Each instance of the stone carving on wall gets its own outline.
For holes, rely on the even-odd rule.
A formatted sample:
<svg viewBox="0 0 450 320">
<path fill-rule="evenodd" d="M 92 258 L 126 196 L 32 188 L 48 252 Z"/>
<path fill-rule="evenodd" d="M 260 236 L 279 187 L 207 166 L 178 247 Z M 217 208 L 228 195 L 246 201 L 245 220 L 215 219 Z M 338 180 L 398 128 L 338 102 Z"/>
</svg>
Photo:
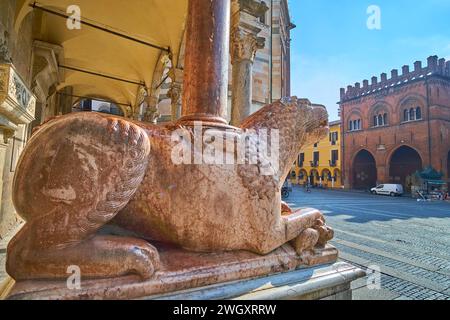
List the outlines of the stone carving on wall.
<svg viewBox="0 0 450 320">
<path fill-rule="evenodd" d="M 8 35 L 6 31 L 4 31 L 3 34 L 3 36 L 0 36 L 0 63 L 10 63 L 12 60 L 11 56 L 9 52 L 8 43 Z"/>
<path fill-rule="evenodd" d="M 0 64 L 0 111 L 9 117 L 12 122 L 19 124 L 19 123 L 26 124 L 34 120 L 34 115 L 36 103 L 36 99 L 24 82 L 20 77 L 11 64 Z"/>
<path fill-rule="evenodd" d="M 30 107 L 29 103 L 31 98 L 31 94 L 19 78 L 17 74 L 13 74 L 13 77 L 11 78 L 9 90 L 10 95 L 14 97 L 19 104 L 19 105 L 25 109 L 29 108 Z"/>
<path fill-rule="evenodd" d="M 161 265 L 156 248 L 143 239 L 95 234 L 99 229 L 110 221 L 147 239 L 175 244 L 192 251 L 209 252 L 244 250 L 264 255 L 291 241 L 299 256 L 323 247 L 333 234 L 332 230 L 325 226 L 323 214 L 313 209 L 296 211 L 288 216 L 281 216 L 280 188 L 301 146 L 323 137 L 327 131 L 327 114 L 325 109 L 311 107 L 307 101 L 293 99 L 267 106 L 247 119 L 240 128 L 231 132 L 221 129 L 226 139 L 234 139 L 242 130 L 264 128 L 280 129 L 280 168 L 271 177 L 259 174 L 266 163 L 251 165 L 235 165 L 231 170 L 220 165 L 179 166 L 171 161 L 171 153 L 176 144 L 170 133 L 180 127 L 163 127 L 95 113 L 76 113 L 57 118 L 40 127 L 25 149 L 15 177 L 14 200 L 17 211 L 28 222 L 9 244 L 7 270 L 14 279 L 66 278 L 67 263 L 79 265 L 85 277 L 112 277 L 135 272 L 145 279 L 150 278 Z M 170 188 L 169 184 L 175 182 L 177 186 Z M 102 148 L 92 148 L 93 144 Z"/>
<path fill-rule="evenodd" d="M 7 85 L 8 77 L 7 70 L 5 69 L 0 69 L 0 94 L 3 93 L 7 92 Z"/>
<path fill-rule="evenodd" d="M 253 15 L 258 18 L 263 17 L 269 9 L 269 8 L 264 1 L 261 2 L 253 0 L 234 0 L 238 5 L 240 10 L 249 14 Z"/>
</svg>

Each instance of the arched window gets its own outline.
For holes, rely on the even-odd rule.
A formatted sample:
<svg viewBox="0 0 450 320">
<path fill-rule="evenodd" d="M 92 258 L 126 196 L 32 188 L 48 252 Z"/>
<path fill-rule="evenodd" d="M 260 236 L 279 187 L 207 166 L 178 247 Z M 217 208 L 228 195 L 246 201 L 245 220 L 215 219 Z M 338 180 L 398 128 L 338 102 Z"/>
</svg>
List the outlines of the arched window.
<svg viewBox="0 0 450 320">
<path fill-rule="evenodd" d="M 409 112 L 406 108 L 404 111 L 403 121 L 405 122 L 409 121 Z"/>
<path fill-rule="evenodd" d="M 409 112 L 409 120 L 411 121 L 415 120 L 415 112 L 414 108 L 411 108 Z"/>
<path fill-rule="evenodd" d="M 361 125 L 361 119 L 356 119 L 352 120 L 349 120 L 349 124 L 348 128 L 350 132 L 351 131 L 361 130 L 362 126 Z"/>
<path fill-rule="evenodd" d="M 418 107 L 416 109 L 416 120 L 418 120 L 422 119 L 422 116 L 421 109 L 422 108 Z"/>
<path fill-rule="evenodd" d="M 387 113 L 379 113 L 378 115 L 374 115 L 373 120 L 373 125 L 374 127 L 385 126 L 387 125 Z"/>
</svg>

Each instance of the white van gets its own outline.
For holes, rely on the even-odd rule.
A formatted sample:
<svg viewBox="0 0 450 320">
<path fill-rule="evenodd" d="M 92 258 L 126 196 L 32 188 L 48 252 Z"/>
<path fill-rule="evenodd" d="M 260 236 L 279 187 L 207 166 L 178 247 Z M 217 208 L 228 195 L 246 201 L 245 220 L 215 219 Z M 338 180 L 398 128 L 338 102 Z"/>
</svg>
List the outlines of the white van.
<svg viewBox="0 0 450 320">
<path fill-rule="evenodd" d="M 371 194 L 384 195 L 397 196 L 401 196 L 403 193 L 403 186 L 400 184 L 381 184 L 376 187 L 371 189 Z"/>
</svg>

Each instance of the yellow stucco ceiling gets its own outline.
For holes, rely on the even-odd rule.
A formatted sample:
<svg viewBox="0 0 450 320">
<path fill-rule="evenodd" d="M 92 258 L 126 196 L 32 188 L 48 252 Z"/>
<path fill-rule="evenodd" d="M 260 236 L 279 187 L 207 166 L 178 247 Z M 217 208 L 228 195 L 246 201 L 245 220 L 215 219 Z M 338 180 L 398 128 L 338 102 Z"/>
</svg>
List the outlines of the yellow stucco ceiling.
<svg viewBox="0 0 450 320">
<path fill-rule="evenodd" d="M 155 69 L 162 51 L 114 35 L 82 24 L 81 30 L 71 30 L 66 27 L 66 19 L 45 12 L 42 19 L 40 40 L 63 46 L 65 59 L 64 64 L 138 82 L 144 82 L 147 87 L 151 86 Z M 174 65 L 176 65 L 182 41 L 187 10 L 187 0 L 39 0 L 35 4 L 55 11 L 66 13 L 68 6 L 73 5 L 79 6 L 83 20 L 100 25 L 105 28 L 166 48 L 170 48 Z M 69 70 L 65 70 L 65 81 L 58 87 L 73 86 L 75 95 L 106 97 L 116 102 L 135 104 L 138 90 L 138 85 L 118 81 Z M 29 4 L 35 2 L 19 0 L 23 6 L 18 8 L 16 19 L 23 19 L 26 12 L 30 11 Z"/>
</svg>

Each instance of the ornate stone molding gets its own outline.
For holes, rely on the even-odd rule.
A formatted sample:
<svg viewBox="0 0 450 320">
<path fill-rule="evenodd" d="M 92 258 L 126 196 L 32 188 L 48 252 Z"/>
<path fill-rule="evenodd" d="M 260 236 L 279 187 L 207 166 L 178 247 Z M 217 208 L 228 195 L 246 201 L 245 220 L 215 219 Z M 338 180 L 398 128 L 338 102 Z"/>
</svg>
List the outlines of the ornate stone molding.
<svg viewBox="0 0 450 320">
<path fill-rule="evenodd" d="M 258 18 L 264 16 L 269 9 L 269 8 L 264 1 L 258 2 L 260 1 L 250 0 L 235 0 L 235 1 L 239 7 L 239 10 L 243 12 L 247 13 Z"/>
<path fill-rule="evenodd" d="M 6 31 L 4 31 L 3 34 L 0 34 L 0 63 L 4 62 L 5 63 L 9 63 L 12 61 L 11 56 L 9 52 L 8 43 L 8 35 Z"/>
<path fill-rule="evenodd" d="M 58 63 L 62 63 L 64 59 L 63 50 L 61 46 L 56 45 L 36 40 L 33 45 L 33 79 L 32 90 L 37 95 L 38 99 L 41 103 L 45 103 L 49 94 L 50 88 L 64 81 L 64 74 L 62 70 L 61 73 L 58 67 Z"/>
<path fill-rule="evenodd" d="M 237 27 L 232 30 L 231 41 L 231 48 L 232 62 L 240 61 L 245 60 L 249 60 L 253 63 L 257 50 L 264 48 L 265 43 L 265 39 L 262 37 L 257 37 L 257 33 L 252 32 L 248 32 L 240 27 Z"/>
<path fill-rule="evenodd" d="M 0 64 L 0 113 L 6 116 L 11 121 L 16 124 L 27 124 L 34 120 L 35 109 L 36 105 L 36 98 L 31 91 L 25 84 L 24 82 L 11 64 Z"/>
<path fill-rule="evenodd" d="M 18 126 L 10 121 L 8 118 L 1 114 L 0 115 L 0 130 L 2 131 L 3 135 L 3 144 L 7 144 L 9 139 L 14 136 L 15 131 L 18 129 Z M 0 143 L 1 145 L 1 140 Z"/>
</svg>

